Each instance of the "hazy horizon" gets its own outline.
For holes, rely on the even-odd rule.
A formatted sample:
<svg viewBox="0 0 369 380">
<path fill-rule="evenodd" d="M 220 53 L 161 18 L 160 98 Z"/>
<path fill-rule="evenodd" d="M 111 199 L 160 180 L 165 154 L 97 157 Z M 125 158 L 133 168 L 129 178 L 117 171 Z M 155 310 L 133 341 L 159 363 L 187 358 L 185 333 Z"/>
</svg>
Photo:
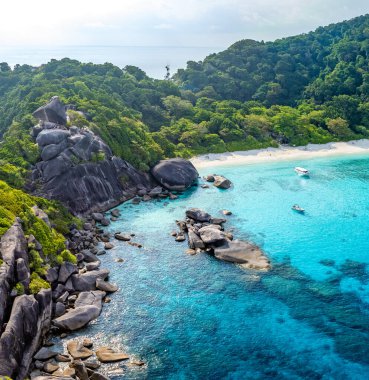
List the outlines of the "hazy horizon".
<svg viewBox="0 0 369 380">
<path fill-rule="evenodd" d="M 250 39 L 272 41 L 276 39 L 309 32 L 319 27 L 338 22 L 369 13 L 369 2 L 361 0 L 328 0 L 324 2 L 313 0 L 307 2 L 299 0 L 261 0 L 257 3 L 249 0 L 187 0 L 185 8 L 180 0 L 142 0 L 134 2 L 127 0 L 107 0 L 103 3 L 95 0 L 64 1 L 62 6 L 57 7 L 46 0 L 36 0 L 31 3 L 23 0 L 16 0 L 2 5 L 0 28 L 0 47 L 26 47 L 102 46 L 177 47 L 226 47 L 242 39 Z M 14 15 L 17 15 L 17 22 L 14 22 Z"/>
</svg>

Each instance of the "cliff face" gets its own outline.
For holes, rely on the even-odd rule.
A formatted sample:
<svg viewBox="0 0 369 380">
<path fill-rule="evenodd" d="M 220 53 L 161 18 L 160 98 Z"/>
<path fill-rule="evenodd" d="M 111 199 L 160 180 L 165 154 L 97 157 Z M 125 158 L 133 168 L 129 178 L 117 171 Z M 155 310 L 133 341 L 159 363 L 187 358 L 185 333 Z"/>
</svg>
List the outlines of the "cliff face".
<svg viewBox="0 0 369 380">
<path fill-rule="evenodd" d="M 34 115 L 39 118 L 40 123 L 33 128 L 33 136 L 40 149 L 41 161 L 37 164 L 32 176 L 33 193 L 51 199 L 56 199 L 62 202 L 76 214 L 83 214 L 93 211 L 108 209 L 134 196 L 138 190 L 150 188 L 151 181 L 149 176 L 138 171 L 127 162 L 113 155 L 109 147 L 97 136 L 87 128 L 78 128 L 73 126 L 68 129 L 62 124 L 66 119 L 65 108 L 55 96 L 49 104 L 35 111 Z"/>
<path fill-rule="evenodd" d="M 0 267 L 0 370 L 1 376 L 8 376 L 17 380 L 24 380 L 29 370 L 33 355 L 50 326 L 52 306 L 51 289 L 43 290 L 35 296 L 31 295 L 17 296 L 11 291 L 18 281 L 28 288 L 30 275 L 28 261 L 27 242 L 20 224 L 17 222 L 1 237 L 0 251 L 3 263 Z"/>
</svg>

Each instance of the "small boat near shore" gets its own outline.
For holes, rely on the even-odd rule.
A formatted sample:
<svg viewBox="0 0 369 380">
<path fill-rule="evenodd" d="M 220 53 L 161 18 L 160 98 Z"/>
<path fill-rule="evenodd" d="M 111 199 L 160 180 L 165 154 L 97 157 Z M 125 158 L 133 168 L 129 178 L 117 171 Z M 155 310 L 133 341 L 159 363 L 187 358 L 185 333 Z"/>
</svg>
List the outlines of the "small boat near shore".
<svg viewBox="0 0 369 380">
<path fill-rule="evenodd" d="M 298 175 L 308 177 L 310 174 L 308 170 L 302 167 L 295 167 L 294 170 Z"/>
<path fill-rule="evenodd" d="M 295 204 L 292 206 L 292 210 L 293 210 L 299 213 L 304 213 L 305 211 L 305 209 L 304 209 L 297 204 Z"/>
<path fill-rule="evenodd" d="M 297 174 L 301 176 L 306 176 L 307 178 L 310 174 L 310 172 L 306 169 L 302 167 L 295 167 L 294 170 Z"/>
</svg>

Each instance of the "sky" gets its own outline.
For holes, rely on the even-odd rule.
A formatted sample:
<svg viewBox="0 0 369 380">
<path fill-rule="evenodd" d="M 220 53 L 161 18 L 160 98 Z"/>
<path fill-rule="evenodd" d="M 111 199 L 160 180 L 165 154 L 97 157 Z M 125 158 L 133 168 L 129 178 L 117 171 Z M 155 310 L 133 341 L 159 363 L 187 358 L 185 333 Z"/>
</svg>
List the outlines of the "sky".
<svg viewBox="0 0 369 380">
<path fill-rule="evenodd" d="M 164 46 L 227 46 L 241 39 L 248 38 L 259 40 L 272 40 L 313 30 L 319 26 L 325 25 L 369 13 L 369 0 L 103 0 L 65 0 L 61 1 L 51 0 L 8 0 L 1 3 L 0 24 L 0 46 L 56 46 L 77 45 Z"/>
</svg>

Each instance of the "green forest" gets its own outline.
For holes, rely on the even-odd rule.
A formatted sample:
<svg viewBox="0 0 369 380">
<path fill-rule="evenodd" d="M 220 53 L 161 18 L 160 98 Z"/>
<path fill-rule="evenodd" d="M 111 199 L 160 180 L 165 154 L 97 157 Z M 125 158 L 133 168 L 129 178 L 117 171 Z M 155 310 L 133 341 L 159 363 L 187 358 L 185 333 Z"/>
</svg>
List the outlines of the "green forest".
<svg viewBox="0 0 369 380">
<path fill-rule="evenodd" d="M 293 146 L 364 138 L 369 137 L 369 16 L 362 16 L 351 20 L 321 28 L 313 32 L 270 42 L 240 41 L 221 53 L 208 56 L 203 62 L 188 62 L 186 69 L 181 69 L 169 80 L 153 80 L 137 67 L 127 66 L 122 69 L 108 63 L 104 64 L 81 63 L 72 59 L 53 60 L 39 67 L 16 65 L 13 69 L 6 63 L 0 63 L 0 134 L 2 138 L 0 145 L 0 178 L 17 188 L 25 187 L 28 170 L 38 159 L 38 150 L 28 132 L 36 122 L 30 113 L 57 94 L 65 104 L 70 104 L 84 113 L 69 111 L 72 124 L 89 127 L 110 145 L 115 155 L 122 157 L 141 170 L 147 170 L 160 159 L 177 156 L 190 157 L 199 154 L 251 149 L 288 144 Z"/>
</svg>

